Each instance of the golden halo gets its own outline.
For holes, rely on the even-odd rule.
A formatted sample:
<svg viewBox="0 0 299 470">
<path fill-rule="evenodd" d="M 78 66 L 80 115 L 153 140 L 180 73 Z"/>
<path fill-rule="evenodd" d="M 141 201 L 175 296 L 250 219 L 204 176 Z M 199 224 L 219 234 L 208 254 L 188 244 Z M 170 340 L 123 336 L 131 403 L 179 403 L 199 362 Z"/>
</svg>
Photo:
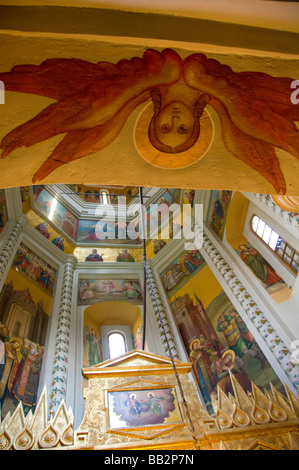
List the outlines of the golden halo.
<svg viewBox="0 0 299 470">
<path fill-rule="evenodd" d="M 189 149 L 183 152 L 175 154 L 167 153 L 162 152 L 154 147 L 151 143 L 148 136 L 148 128 L 153 115 L 153 106 L 150 102 L 140 113 L 136 121 L 134 133 L 135 146 L 138 152 L 146 161 L 154 166 L 161 168 L 174 169 L 179 169 L 187 167 L 195 163 L 203 157 L 209 150 L 213 141 L 214 135 L 214 125 L 209 112 L 205 109 L 201 118 L 200 119 L 200 135 L 196 143 Z"/>
<path fill-rule="evenodd" d="M 200 344 L 200 342 L 199 338 L 194 339 L 192 342 L 191 342 L 189 346 L 190 348 L 191 351 L 192 349 L 194 344 L 197 342 Z"/>
<path fill-rule="evenodd" d="M 235 352 L 232 350 L 229 349 L 227 350 L 222 354 L 222 358 L 226 357 L 227 355 L 231 355 L 232 357 L 232 362 L 236 361 L 235 360 Z"/>
<path fill-rule="evenodd" d="M 19 346 L 17 347 L 20 348 L 22 347 L 22 342 L 19 338 L 15 337 L 11 337 L 9 342 L 11 343 L 16 342 L 17 342 Z"/>
</svg>

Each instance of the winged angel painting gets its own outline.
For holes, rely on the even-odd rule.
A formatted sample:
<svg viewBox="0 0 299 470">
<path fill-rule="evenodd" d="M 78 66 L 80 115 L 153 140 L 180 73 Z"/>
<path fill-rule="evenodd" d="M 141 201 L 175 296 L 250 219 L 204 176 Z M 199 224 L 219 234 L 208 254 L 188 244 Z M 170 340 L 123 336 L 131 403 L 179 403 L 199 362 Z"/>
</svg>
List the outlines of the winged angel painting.
<svg viewBox="0 0 299 470">
<path fill-rule="evenodd" d="M 149 48 L 141 57 L 121 60 L 117 63 L 103 62 L 94 63 L 79 59 L 49 59 L 38 65 L 17 65 L 11 71 L 0 74 L 7 90 L 46 96 L 55 100 L 32 119 L 17 127 L 5 136 L 0 145 L 2 152 L 1 158 L 5 158 L 13 151 L 23 146 L 28 147 L 57 135 L 64 134 L 63 138 L 51 154 L 34 175 L 33 182 L 41 181 L 61 165 L 103 150 L 117 138 L 129 116 L 140 105 L 152 100 L 153 110 L 148 132 L 150 144 L 165 155 L 170 154 L 180 160 L 181 153 L 191 148 L 200 137 L 200 120 L 206 106 L 211 106 L 218 114 L 222 129 L 222 141 L 230 154 L 255 170 L 271 184 L 277 193 L 286 193 L 286 184 L 276 152 L 276 146 L 299 159 L 299 135 L 295 122 L 299 120 L 299 106 L 294 106 L 290 99 L 290 89 L 293 79 L 273 77 L 261 72 L 234 72 L 230 67 L 199 53 L 192 54 L 183 60 L 173 49 L 166 49 L 161 52 Z"/>
</svg>

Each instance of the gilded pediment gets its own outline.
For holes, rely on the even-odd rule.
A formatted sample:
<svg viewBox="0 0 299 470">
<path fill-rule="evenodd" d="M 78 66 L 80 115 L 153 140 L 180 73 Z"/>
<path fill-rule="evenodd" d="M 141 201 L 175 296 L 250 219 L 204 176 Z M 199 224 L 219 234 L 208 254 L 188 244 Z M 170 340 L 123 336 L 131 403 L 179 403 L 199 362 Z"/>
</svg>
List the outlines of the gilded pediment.
<svg viewBox="0 0 299 470">
<path fill-rule="evenodd" d="M 108 360 L 87 368 L 82 369 L 82 373 L 85 377 L 90 378 L 94 376 L 106 375 L 111 373 L 115 373 L 116 368 L 118 375 L 124 373 L 129 373 L 136 374 L 141 372 L 145 374 L 150 373 L 150 374 L 157 373 L 174 373 L 173 363 L 177 372 L 189 372 L 192 364 L 177 360 L 174 360 L 174 364 L 170 358 L 169 358 L 146 352 L 141 350 L 135 349 L 128 353 L 115 359 Z"/>
</svg>

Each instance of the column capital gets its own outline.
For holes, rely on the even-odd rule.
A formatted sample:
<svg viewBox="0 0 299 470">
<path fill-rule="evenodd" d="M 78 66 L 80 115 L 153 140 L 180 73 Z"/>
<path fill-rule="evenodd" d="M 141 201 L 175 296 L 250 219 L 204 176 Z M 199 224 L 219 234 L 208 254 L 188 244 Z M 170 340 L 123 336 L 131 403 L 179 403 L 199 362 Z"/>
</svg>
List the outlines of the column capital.
<svg viewBox="0 0 299 470">
<path fill-rule="evenodd" d="M 11 264 L 14 251 L 24 227 L 23 223 L 26 223 L 27 217 L 25 216 L 15 221 L 11 228 L 6 240 L 4 243 L 0 252 L 0 284 L 3 280 L 4 276 L 7 266 Z"/>
<path fill-rule="evenodd" d="M 64 263 L 65 265 L 67 264 L 71 264 L 74 269 L 76 268 L 78 262 L 77 258 L 73 255 L 71 254 L 67 254 L 65 257 Z"/>
</svg>

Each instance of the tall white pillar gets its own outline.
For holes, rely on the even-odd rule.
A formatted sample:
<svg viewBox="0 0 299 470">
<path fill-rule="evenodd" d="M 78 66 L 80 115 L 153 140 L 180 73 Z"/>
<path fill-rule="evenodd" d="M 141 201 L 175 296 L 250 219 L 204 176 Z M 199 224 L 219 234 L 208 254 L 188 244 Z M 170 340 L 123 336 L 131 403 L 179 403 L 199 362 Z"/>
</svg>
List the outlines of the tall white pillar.
<svg viewBox="0 0 299 470">
<path fill-rule="evenodd" d="M 70 340 L 71 312 L 72 302 L 74 270 L 75 258 L 70 255 L 65 263 L 61 288 L 59 310 L 57 320 L 56 334 L 53 360 L 51 386 L 50 394 L 49 411 L 55 414 L 62 400 L 66 399 L 68 376 L 69 348 Z"/>
<path fill-rule="evenodd" d="M 26 217 L 23 215 L 20 219 L 15 222 L 11 229 L 7 239 L 4 244 L 0 252 L 0 289 L 6 280 L 7 270 L 11 264 L 17 248 L 19 244 L 19 238 L 23 231 L 24 227 L 28 222 Z"/>
<path fill-rule="evenodd" d="M 179 354 L 177 348 L 175 340 L 168 320 L 167 313 L 164 307 L 163 301 L 160 295 L 159 290 L 157 286 L 155 276 L 151 267 L 147 263 L 147 282 L 148 290 L 151 300 L 161 340 L 163 346 L 166 354 L 168 357 L 172 352 L 172 358 L 180 360 Z"/>
</svg>

